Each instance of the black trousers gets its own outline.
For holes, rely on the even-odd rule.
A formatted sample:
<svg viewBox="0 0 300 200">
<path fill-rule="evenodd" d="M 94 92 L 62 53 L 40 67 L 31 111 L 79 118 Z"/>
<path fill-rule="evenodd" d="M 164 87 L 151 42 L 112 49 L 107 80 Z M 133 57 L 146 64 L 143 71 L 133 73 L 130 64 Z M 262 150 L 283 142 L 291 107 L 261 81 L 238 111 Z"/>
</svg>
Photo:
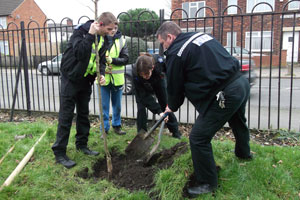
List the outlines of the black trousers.
<svg viewBox="0 0 300 200">
<path fill-rule="evenodd" d="M 167 93 L 166 88 L 165 81 L 166 80 L 162 79 L 159 85 L 155 87 L 154 88 L 155 95 L 160 105 L 162 111 L 164 111 L 166 107 L 167 103 Z M 137 105 L 138 109 L 137 114 L 137 129 L 138 133 L 141 129 L 144 129 L 146 132 L 147 130 L 147 118 L 146 107 L 142 104 L 140 100 L 137 100 Z M 169 119 L 167 123 L 166 122 L 167 127 L 171 133 L 176 133 L 178 130 L 178 124 L 176 116 L 172 113 L 170 113 L 168 117 L 169 117 Z"/>
<path fill-rule="evenodd" d="M 74 114 L 75 106 L 77 115 L 76 122 L 76 147 L 79 148 L 86 147 L 87 145 L 90 127 L 90 123 L 88 118 L 89 114 L 89 104 L 91 92 L 91 86 L 88 80 L 84 79 L 83 83 L 77 84 L 73 83 L 63 76 L 61 78 L 61 91 L 60 102 L 59 119 L 57 133 L 56 138 L 56 142 L 53 144 L 52 149 L 55 155 L 65 155 L 68 142 Z"/>
<path fill-rule="evenodd" d="M 214 101 L 205 115 L 199 115 L 193 127 L 189 138 L 195 175 L 198 183 L 208 183 L 213 187 L 217 187 L 217 171 L 212 149 L 211 141 L 216 132 L 227 122 L 232 129 L 234 135 L 236 140 L 235 151 L 236 156 L 245 157 L 250 155 L 249 134 L 249 130 L 246 123 L 245 112 L 245 108 L 250 92 L 250 87 L 247 79 L 242 76 L 237 79 L 224 88 L 225 96 L 225 109 L 220 108 L 217 101 Z"/>
</svg>

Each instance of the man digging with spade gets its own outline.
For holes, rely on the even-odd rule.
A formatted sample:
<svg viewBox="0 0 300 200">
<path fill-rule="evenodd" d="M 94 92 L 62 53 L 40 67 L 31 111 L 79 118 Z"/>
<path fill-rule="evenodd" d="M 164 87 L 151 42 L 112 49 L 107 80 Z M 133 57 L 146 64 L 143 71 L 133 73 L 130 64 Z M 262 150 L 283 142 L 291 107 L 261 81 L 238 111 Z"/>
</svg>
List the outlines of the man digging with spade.
<svg viewBox="0 0 300 200">
<path fill-rule="evenodd" d="M 249 142 L 249 130 L 246 123 L 245 112 L 245 107 L 249 96 L 250 86 L 248 81 L 240 72 L 240 66 L 238 60 L 231 56 L 218 41 L 209 35 L 201 33 L 182 33 L 180 27 L 173 21 L 163 23 L 157 31 L 157 36 L 159 41 L 165 50 L 167 70 L 167 78 L 168 106 L 165 112 L 175 112 L 183 103 L 186 96 L 195 107 L 199 114 L 192 129 L 189 137 L 195 176 L 197 181 L 196 185 L 188 188 L 187 191 L 191 197 L 195 197 L 201 194 L 212 192 L 216 189 L 218 184 L 217 169 L 214 159 L 212 148 L 211 141 L 216 132 L 227 122 L 232 129 L 234 135 L 236 140 L 235 149 L 235 155 L 241 159 L 252 159 Z"/>
</svg>

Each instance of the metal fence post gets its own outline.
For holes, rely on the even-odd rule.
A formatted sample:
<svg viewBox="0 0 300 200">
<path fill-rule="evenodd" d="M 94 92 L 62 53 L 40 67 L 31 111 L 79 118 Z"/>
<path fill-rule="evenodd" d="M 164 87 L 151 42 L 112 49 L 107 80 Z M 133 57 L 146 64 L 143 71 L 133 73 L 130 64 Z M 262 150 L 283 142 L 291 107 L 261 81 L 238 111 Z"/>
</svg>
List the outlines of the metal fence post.
<svg viewBox="0 0 300 200">
<path fill-rule="evenodd" d="M 27 52 L 26 43 L 25 32 L 24 21 L 21 21 L 21 29 L 22 45 L 24 49 L 23 54 L 21 55 L 23 59 L 24 70 L 25 86 L 26 97 L 27 107 L 27 114 L 30 115 L 31 115 L 30 95 L 29 84 L 28 67 L 28 63 Z"/>
<path fill-rule="evenodd" d="M 160 9 L 159 14 L 160 14 L 159 19 L 160 17 L 160 26 L 164 21 L 164 9 Z M 160 43 L 159 48 L 159 55 L 162 56 L 163 56 L 164 51 L 162 46 Z"/>
<path fill-rule="evenodd" d="M 28 63 L 26 49 L 25 32 L 24 21 L 21 21 L 21 41 L 22 39 L 21 45 L 21 49 L 19 58 L 19 62 L 18 71 L 16 77 L 16 81 L 14 91 L 12 109 L 11 107 L 11 112 L 10 121 L 14 120 L 13 119 L 13 117 L 15 106 L 16 97 L 18 92 L 18 86 L 21 70 L 22 65 L 22 61 L 23 61 L 24 67 L 25 87 L 26 94 L 27 108 L 27 112 L 29 116 L 31 114 L 30 101 L 29 85 L 28 70 Z"/>
</svg>

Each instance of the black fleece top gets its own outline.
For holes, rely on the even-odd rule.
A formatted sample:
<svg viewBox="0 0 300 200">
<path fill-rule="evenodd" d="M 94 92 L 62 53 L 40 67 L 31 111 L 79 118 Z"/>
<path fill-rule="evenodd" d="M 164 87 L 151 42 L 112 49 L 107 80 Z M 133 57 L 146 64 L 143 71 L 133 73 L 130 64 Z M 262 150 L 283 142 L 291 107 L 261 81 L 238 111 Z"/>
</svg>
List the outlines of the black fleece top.
<svg viewBox="0 0 300 200">
<path fill-rule="evenodd" d="M 133 76 L 133 81 L 137 103 L 141 103 L 153 113 L 158 114 L 162 112 L 160 105 L 156 100 L 153 95 L 155 94 L 155 90 L 161 90 L 162 87 L 166 87 L 163 81 L 163 80 L 165 76 L 164 70 L 165 72 L 165 63 L 164 58 L 158 55 L 153 55 L 153 56 L 155 60 L 155 65 L 151 76 L 149 80 L 144 79 L 140 76 L 137 74 L 135 65 L 134 64 L 132 72 Z"/>
<path fill-rule="evenodd" d="M 241 75 L 239 71 L 240 68 L 238 60 L 231 56 L 216 39 L 206 34 L 193 33 L 180 33 L 165 53 L 166 55 L 167 77 L 168 105 L 171 110 L 175 112 L 183 104 L 185 95 L 188 99 L 195 107 L 198 112 L 204 115 L 212 101 L 215 100 L 215 95 L 227 85 L 227 84 Z"/>
<path fill-rule="evenodd" d="M 90 83 L 94 81 L 96 74 L 93 76 L 89 75 L 86 77 L 84 77 L 90 58 L 92 50 L 92 45 L 95 40 L 95 36 L 88 33 L 89 29 L 91 25 L 94 21 L 90 20 L 82 25 L 77 26 L 74 31 L 67 45 L 67 48 L 63 54 L 61 65 L 61 74 L 70 80 L 75 83 L 80 83 L 84 79 L 89 79 Z M 101 66 L 106 66 L 101 63 L 105 63 L 105 52 L 109 46 L 107 37 L 104 37 L 104 42 L 99 52 Z M 100 73 L 104 75 L 105 73 L 105 68 L 100 67 Z"/>
</svg>

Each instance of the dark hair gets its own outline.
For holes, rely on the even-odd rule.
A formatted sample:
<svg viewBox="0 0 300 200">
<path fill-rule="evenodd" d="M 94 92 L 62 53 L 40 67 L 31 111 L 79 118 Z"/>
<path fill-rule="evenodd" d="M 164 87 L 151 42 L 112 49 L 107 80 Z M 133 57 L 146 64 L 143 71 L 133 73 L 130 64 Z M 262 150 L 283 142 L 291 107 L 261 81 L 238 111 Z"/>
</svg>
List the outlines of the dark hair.
<svg viewBox="0 0 300 200">
<path fill-rule="evenodd" d="M 103 12 L 99 17 L 97 21 L 100 22 L 102 22 L 104 26 L 112 24 L 118 25 L 118 21 L 116 17 L 110 12 Z"/>
<path fill-rule="evenodd" d="M 171 35 L 177 36 L 182 32 L 180 27 L 174 22 L 172 21 L 167 21 L 169 22 L 164 22 L 159 28 L 157 31 L 156 36 L 158 37 L 159 35 L 162 39 L 166 40 L 168 34 L 173 34 Z"/>
<path fill-rule="evenodd" d="M 155 60 L 152 55 L 151 55 L 147 53 L 145 54 L 144 54 L 138 57 L 135 66 L 136 64 L 136 69 L 137 75 L 141 75 L 139 74 L 144 73 L 146 74 L 150 72 L 148 71 L 151 70 L 155 64 Z"/>
</svg>

